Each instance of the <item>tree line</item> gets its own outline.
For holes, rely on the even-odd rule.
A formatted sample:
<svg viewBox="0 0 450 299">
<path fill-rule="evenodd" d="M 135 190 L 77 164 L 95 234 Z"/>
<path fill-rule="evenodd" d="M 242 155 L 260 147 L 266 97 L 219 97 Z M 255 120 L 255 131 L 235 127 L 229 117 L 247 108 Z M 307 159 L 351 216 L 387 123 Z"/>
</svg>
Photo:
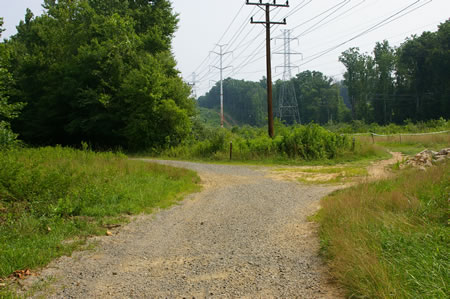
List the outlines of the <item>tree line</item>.
<svg viewBox="0 0 450 299">
<path fill-rule="evenodd" d="M 425 32 L 419 36 L 413 36 L 409 38 L 397 48 L 393 48 L 387 41 L 377 43 L 372 54 L 363 53 L 357 48 L 352 48 L 342 53 L 339 59 L 347 68 L 344 78 L 344 83 L 347 87 L 351 104 L 352 119 L 382 124 L 393 123 L 401 123 L 406 120 L 421 121 L 441 118 L 450 119 L 450 19 L 440 25 L 437 32 Z"/>
<path fill-rule="evenodd" d="M 320 72 L 314 71 L 304 71 L 288 81 L 277 80 L 273 85 L 274 97 L 273 103 L 274 109 L 274 116 L 280 119 L 280 98 L 283 88 L 290 92 L 285 92 L 285 96 L 292 96 L 295 94 L 297 100 L 299 113 L 299 119 L 287 118 L 282 119 L 286 124 L 315 122 L 322 124 L 332 121 L 339 122 L 344 122 L 349 120 L 350 114 L 350 110 L 345 106 L 343 97 L 340 96 L 342 86 Z M 224 112 L 229 115 L 240 124 L 246 124 L 254 126 L 264 126 L 267 122 L 267 104 L 266 79 L 264 78 L 258 82 L 239 80 L 228 78 L 223 81 L 224 91 Z M 204 95 L 198 98 L 197 104 L 201 107 L 218 110 L 221 104 L 218 100 L 220 96 L 220 86 L 218 82 L 211 90 Z"/>
<path fill-rule="evenodd" d="M 274 117 L 281 117 L 280 104 L 281 93 L 296 98 L 299 114 L 299 122 L 304 123 L 315 122 L 321 124 L 333 122 L 348 122 L 354 120 L 381 124 L 396 123 L 401 124 L 408 120 L 417 121 L 443 118 L 450 119 L 450 45 L 450 20 L 440 24 L 438 32 L 425 32 L 419 36 L 413 36 L 409 38 L 397 48 L 391 47 L 387 41 L 377 42 L 372 54 L 363 53 L 357 48 L 351 48 L 342 53 L 339 59 L 346 68 L 343 81 L 337 82 L 318 71 L 303 71 L 288 81 L 274 81 Z M 224 110 L 240 123 L 260 126 L 265 125 L 267 116 L 265 78 L 258 82 L 229 79 L 224 80 Z M 198 106 L 214 109 L 219 109 L 219 85 L 217 84 L 205 95 L 198 99 Z M 289 124 L 293 124 L 293 119 L 281 119 Z"/>
<path fill-rule="evenodd" d="M 79 145 L 82 140 L 102 148 L 121 147 L 135 150 L 177 144 L 189 134 L 191 129 L 191 119 L 195 111 L 195 104 L 190 95 L 190 87 L 183 82 L 176 68 L 176 63 L 171 50 L 171 42 L 179 19 L 172 9 L 170 0 L 135 0 L 131 1 L 113 0 L 44 0 L 44 14 L 35 17 L 29 9 L 17 28 L 17 34 L 1 43 L 0 90 L 0 120 L 4 121 L 8 118 L 12 128 L 27 143 L 33 145 Z M 19 116 L 11 112 L 23 107 Z"/>
</svg>

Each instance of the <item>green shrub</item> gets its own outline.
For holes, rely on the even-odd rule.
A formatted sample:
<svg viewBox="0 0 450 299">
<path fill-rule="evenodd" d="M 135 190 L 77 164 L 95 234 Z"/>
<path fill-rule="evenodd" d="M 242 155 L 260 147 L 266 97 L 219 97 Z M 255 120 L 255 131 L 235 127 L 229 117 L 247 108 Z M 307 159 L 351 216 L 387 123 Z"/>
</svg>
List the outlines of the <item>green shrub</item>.
<svg viewBox="0 0 450 299">
<path fill-rule="evenodd" d="M 12 132 L 8 123 L 1 121 L 0 122 L 0 150 L 4 150 L 13 147 L 18 146 L 19 142 L 17 139 L 18 135 Z"/>
<path fill-rule="evenodd" d="M 233 147 L 234 151 L 233 156 L 235 160 L 265 160 L 269 159 L 278 160 L 286 159 L 295 160 L 313 160 L 334 159 L 343 156 L 352 152 L 352 145 L 349 138 L 329 131 L 320 126 L 315 124 L 290 126 L 286 126 L 279 122 L 276 122 L 276 135 L 273 139 L 268 137 L 266 130 L 261 128 L 253 128 L 249 126 L 239 127 L 235 127 L 231 130 L 223 129 L 202 129 L 200 134 L 194 133 L 197 139 L 192 139 L 178 147 L 168 149 L 162 152 L 162 156 L 173 158 L 228 159 L 229 147 L 230 142 L 233 142 Z"/>
</svg>

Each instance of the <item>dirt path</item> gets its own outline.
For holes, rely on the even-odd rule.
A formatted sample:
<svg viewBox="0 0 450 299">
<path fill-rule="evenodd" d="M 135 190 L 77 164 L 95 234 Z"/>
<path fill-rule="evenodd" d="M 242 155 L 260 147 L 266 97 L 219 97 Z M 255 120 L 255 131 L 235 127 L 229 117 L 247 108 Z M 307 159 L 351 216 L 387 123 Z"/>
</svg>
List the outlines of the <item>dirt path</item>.
<svg viewBox="0 0 450 299">
<path fill-rule="evenodd" d="M 40 274 L 39 279 L 54 277 L 53 283 L 40 294 L 51 298 L 257 298 L 341 298 L 340 293 L 329 281 L 326 269 L 318 255 L 319 247 L 315 225 L 307 221 L 307 216 L 315 213 L 320 198 L 332 191 L 333 187 L 313 186 L 303 186 L 297 183 L 273 180 L 264 176 L 266 171 L 257 168 L 176 162 L 165 163 L 197 170 L 205 185 L 204 190 L 185 199 L 181 204 L 153 215 L 139 216 L 130 224 L 114 232 L 113 236 L 97 238 L 99 243 L 95 250 L 75 253 L 72 257 L 64 257 L 54 262 Z"/>
<path fill-rule="evenodd" d="M 385 160 L 379 161 L 375 163 L 368 167 L 368 176 L 370 180 L 374 180 L 383 179 L 389 177 L 392 173 L 388 171 L 387 172 L 387 167 L 398 162 L 401 162 L 404 157 L 401 152 L 389 152 L 392 156 L 392 158 Z"/>
<path fill-rule="evenodd" d="M 339 188 L 346 188 L 358 184 L 388 178 L 394 174 L 389 168 L 389 166 L 402 161 L 405 157 L 401 152 L 389 152 L 393 156 L 389 159 L 372 162 L 370 165 L 357 165 L 349 163 L 345 164 L 340 164 L 332 166 L 295 166 L 271 167 L 267 168 L 267 176 L 275 180 L 281 180 L 294 182 L 298 181 L 310 184 L 321 184 L 339 186 Z"/>
</svg>

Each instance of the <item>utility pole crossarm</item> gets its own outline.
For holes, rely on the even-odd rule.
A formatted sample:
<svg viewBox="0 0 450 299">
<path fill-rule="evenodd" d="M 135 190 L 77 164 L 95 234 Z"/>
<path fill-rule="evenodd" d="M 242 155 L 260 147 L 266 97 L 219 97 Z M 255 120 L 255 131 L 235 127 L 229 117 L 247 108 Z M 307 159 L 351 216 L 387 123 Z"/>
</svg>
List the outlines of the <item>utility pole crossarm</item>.
<svg viewBox="0 0 450 299">
<path fill-rule="evenodd" d="M 276 0 L 272 3 L 262 3 L 262 0 L 261 0 L 258 2 L 251 2 L 247 0 L 246 3 L 248 5 L 255 5 L 260 6 L 267 5 L 273 7 L 289 7 L 289 1 L 285 1 L 287 2 L 284 4 L 278 4 L 277 5 Z"/>
<path fill-rule="evenodd" d="M 285 25 L 287 24 L 286 19 L 283 19 L 283 22 L 274 22 L 272 21 L 268 23 L 265 21 L 254 21 L 252 16 L 251 20 L 251 24 L 260 24 L 267 25 L 265 24 L 276 25 Z"/>
<path fill-rule="evenodd" d="M 213 51 L 209 51 L 212 53 L 220 56 L 221 55 L 231 54 L 232 52 L 231 51 L 222 53 L 217 52 Z"/>
</svg>

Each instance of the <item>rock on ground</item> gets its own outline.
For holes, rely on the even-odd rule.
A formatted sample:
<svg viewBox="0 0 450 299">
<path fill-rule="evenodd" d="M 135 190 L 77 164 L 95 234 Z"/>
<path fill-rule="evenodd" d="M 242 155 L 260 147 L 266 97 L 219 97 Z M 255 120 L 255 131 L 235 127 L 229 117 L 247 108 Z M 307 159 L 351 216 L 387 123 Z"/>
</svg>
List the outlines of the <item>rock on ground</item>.
<svg viewBox="0 0 450 299">
<path fill-rule="evenodd" d="M 442 162 L 450 158 L 450 148 L 445 148 L 447 149 L 443 149 L 438 152 L 433 151 L 428 149 L 421 152 L 412 157 L 407 159 L 403 166 L 404 167 L 409 166 L 417 168 L 424 170 L 427 168 L 425 167 L 430 167 L 434 164 Z"/>
</svg>

